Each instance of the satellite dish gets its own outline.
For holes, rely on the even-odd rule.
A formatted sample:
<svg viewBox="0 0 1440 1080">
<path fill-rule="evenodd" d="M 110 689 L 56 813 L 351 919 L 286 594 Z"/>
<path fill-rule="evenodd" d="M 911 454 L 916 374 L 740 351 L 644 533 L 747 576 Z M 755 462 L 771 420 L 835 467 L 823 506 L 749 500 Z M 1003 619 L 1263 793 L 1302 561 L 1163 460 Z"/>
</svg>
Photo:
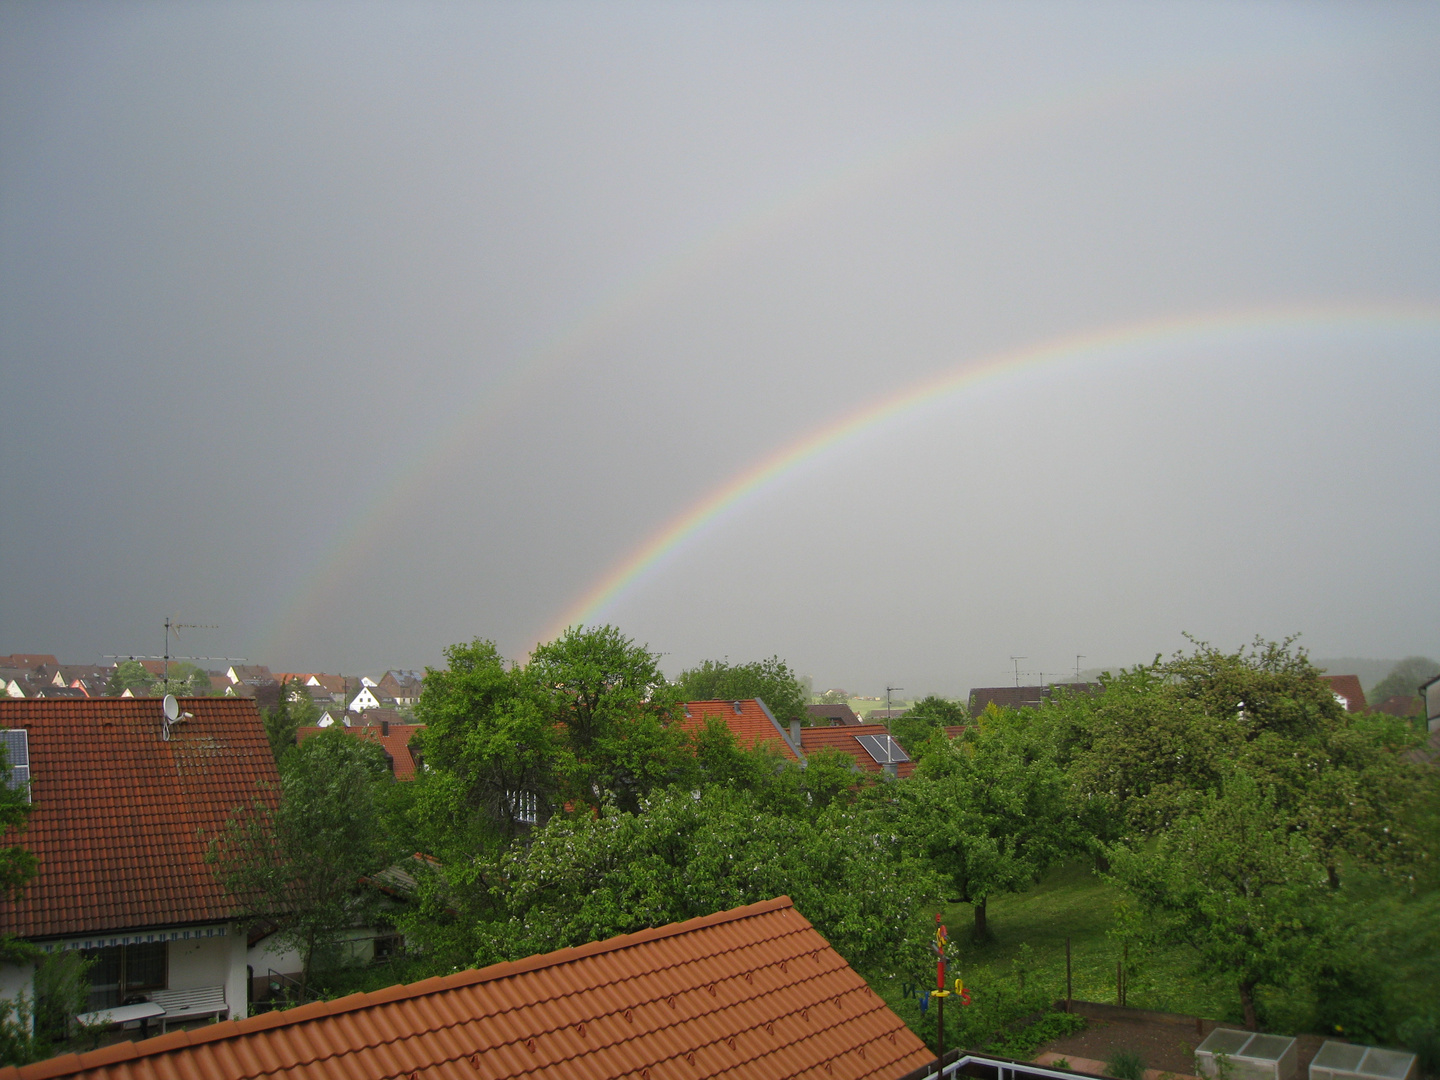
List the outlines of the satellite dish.
<svg viewBox="0 0 1440 1080">
<path fill-rule="evenodd" d="M 180 711 L 177 700 L 172 694 L 166 694 L 163 700 L 163 710 L 166 720 L 173 722 L 179 719 L 180 715 Z"/>
</svg>

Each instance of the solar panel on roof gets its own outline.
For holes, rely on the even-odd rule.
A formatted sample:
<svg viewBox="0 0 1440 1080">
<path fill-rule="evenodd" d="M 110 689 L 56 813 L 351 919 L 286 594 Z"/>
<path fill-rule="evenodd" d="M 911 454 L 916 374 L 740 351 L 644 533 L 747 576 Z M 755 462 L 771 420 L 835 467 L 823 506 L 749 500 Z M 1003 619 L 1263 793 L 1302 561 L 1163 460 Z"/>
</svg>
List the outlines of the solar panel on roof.
<svg viewBox="0 0 1440 1080">
<path fill-rule="evenodd" d="M 906 762 L 910 760 L 907 754 L 891 736 L 870 734 L 854 736 L 877 764 L 883 764 Z"/>
<path fill-rule="evenodd" d="M 28 783 L 30 776 L 28 749 L 28 731 L 24 729 L 7 729 L 0 732 L 0 740 L 5 750 L 5 761 L 8 767 L 5 779 L 6 786 L 12 790 L 19 789 Z"/>
</svg>

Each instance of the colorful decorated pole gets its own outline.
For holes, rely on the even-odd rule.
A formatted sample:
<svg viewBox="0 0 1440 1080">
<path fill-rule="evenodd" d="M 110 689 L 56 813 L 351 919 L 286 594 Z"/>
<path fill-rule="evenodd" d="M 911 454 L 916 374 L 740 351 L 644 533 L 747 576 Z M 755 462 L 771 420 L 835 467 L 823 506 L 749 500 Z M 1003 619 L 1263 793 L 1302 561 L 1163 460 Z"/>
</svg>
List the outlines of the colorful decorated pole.
<svg viewBox="0 0 1440 1080">
<path fill-rule="evenodd" d="M 938 1026 L 938 1045 L 939 1053 L 937 1069 L 937 1075 L 943 1076 L 944 1055 L 945 1051 L 944 1038 L 944 1003 L 950 992 L 946 990 L 946 963 L 945 950 L 947 942 L 947 929 L 941 921 L 941 914 L 936 912 L 936 926 L 935 941 L 932 948 L 937 958 L 936 978 L 938 987 L 931 995 L 939 998 L 937 1022 Z"/>
</svg>

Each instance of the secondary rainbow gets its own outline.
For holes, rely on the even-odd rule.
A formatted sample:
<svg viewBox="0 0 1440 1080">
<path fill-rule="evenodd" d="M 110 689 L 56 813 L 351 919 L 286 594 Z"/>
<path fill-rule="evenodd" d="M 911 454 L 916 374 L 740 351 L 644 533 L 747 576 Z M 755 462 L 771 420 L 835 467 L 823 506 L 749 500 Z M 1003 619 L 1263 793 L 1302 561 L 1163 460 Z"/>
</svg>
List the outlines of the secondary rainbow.
<svg viewBox="0 0 1440 1080">
<path fill-rule="evenodd" d="M 1253 336 L 1266 332 L 1327 331 L 1410 328 L 1440 335 L 1440 303 L 1336 303 L 1323 305 L 1263 308 L 1154 319 L 1082 332 L 960 363 L 938 376 L 923 380 L 875 403 L 868 404 L 819 427 L 740 472 L 685 508 L 603 575 L 551 625 L 543 640 L 554 638 L 571 626 L 595 622 L 598 615 L 727 515 L 737 513 L 763 491 L 782 482 L 811 461 L 831 453 L 865 433 L 932 404 L 939 404 L 983 383 L 1043 365 L 1117 358 L 1133 348 L 1200 341 L 1226 336 Z"/>
<path fill-rule="evenodd" d="M 583 355 L 585 348 L 660 302 L 683 282 L 763 236 L 893 178 L 948 150 L 977 149 L 998 137 L 1019 137 L 1048 129 L 1056 123 L 1224 81 L 1273 73 L 1280 63 L 1305 66 L 1329 60 L 1329 52 L 1304 49 L 1293 54 L 1235 57 L 1084 87 L 1068 87 L 1035 100 L 1019 102 L 968 119 L 903 136 L 874 153 L 831 168 L 750 205 L 737 214 L 704 229 L 631 276 L 515 360 L 501 377 L 465 396 L 432 426 L 429 437 L 379 477 L 341 525 L 318 545 L 287 591 L 288 597 L 262 635 L 262 656 L 284 651 L 303 614 L 317 608 L 320 596 L 347 587 L 353 564 L 445 459 L 457 457 L 483 432 L 517 407 L 541 376 Z"/>
</svg>

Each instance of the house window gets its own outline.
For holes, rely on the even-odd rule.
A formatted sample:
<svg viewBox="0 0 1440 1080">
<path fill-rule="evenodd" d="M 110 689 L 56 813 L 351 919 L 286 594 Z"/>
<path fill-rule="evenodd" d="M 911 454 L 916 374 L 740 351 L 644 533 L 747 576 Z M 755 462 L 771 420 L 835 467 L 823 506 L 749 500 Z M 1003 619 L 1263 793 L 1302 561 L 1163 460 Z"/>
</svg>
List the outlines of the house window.
<svg viewBox="0 0 1440 1080">
<path fill-rule="evenodd" d="M 83 951 L 82 957 L 93 962 L 89 972 L 90 991 L 89 1010 L 116 1007 L 133 997 L 166 988 L 168 980 L 168 942 L 123 945 Z"/>
<path fill-rule="evenodd" d="M 403 956 L 405 952 L 405 944 L 403 935 L 395 934 L 376 937 L 373 943 L 373 962 L 378 964 L 387 962 Z"/>
<path fill-rule="evenodd" d="M 521 823 L 532 825 L 538 823 L 539 814 L 538 797 L 534 792 L 522 792 L 510 794 L 511 807 L 516 820 Z"/>
</svg>

